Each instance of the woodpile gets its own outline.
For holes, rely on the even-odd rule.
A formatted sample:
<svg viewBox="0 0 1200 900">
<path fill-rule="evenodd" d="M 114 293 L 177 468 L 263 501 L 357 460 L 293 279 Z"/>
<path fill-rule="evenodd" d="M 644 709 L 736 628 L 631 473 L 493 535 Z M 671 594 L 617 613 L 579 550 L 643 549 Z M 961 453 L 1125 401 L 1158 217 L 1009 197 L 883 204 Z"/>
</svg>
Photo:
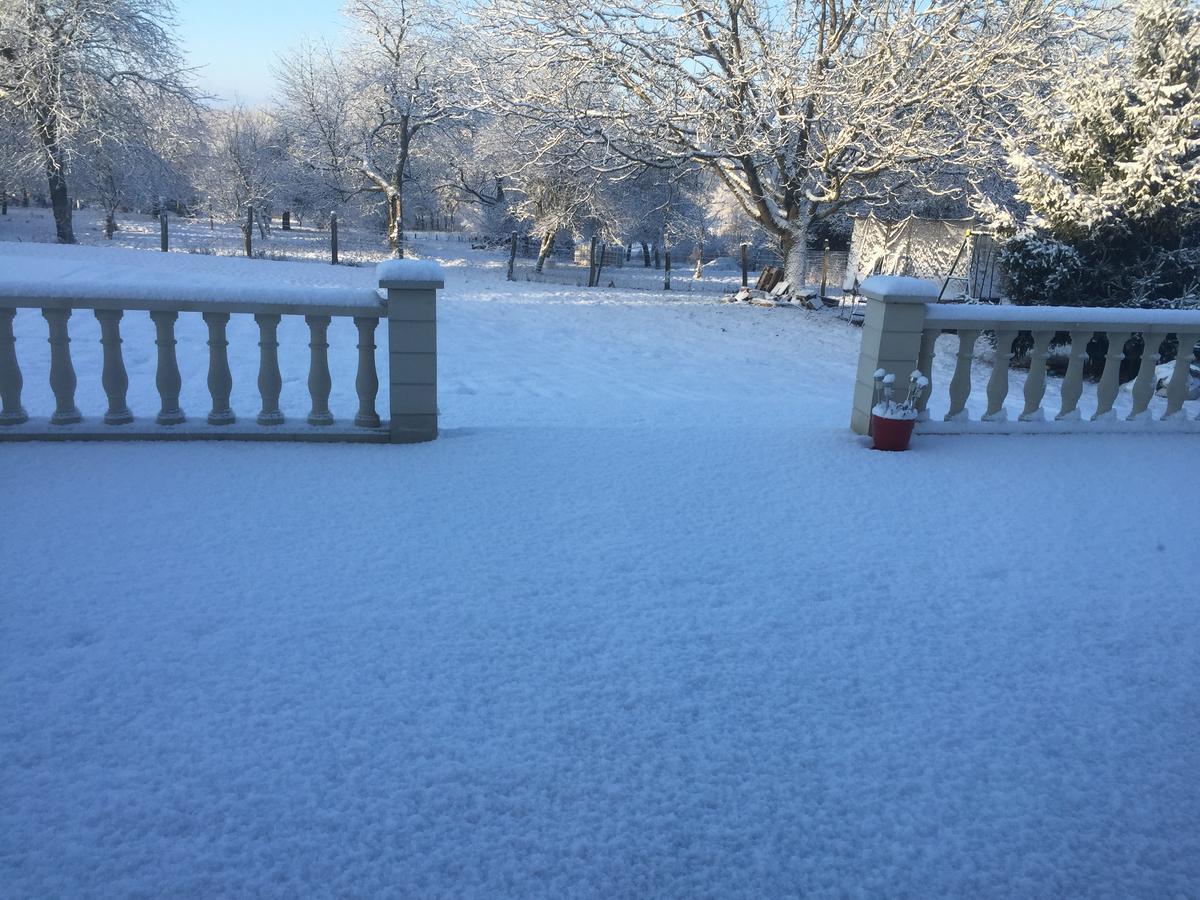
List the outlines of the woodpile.
<svg viewBox="0 0 1200 900">
<path fill-rule="evenodd" d="M 815 310 L 826 308 L 815 290 L 795 289 L 787 279 L 782 268 L 771 266 L 763 268 L 753 289 L 743 288 L 733 294 L 726 295 L 722 300 L 729 303 L 744 302 L 759 306 L 803 307 Z"/>
</svg>

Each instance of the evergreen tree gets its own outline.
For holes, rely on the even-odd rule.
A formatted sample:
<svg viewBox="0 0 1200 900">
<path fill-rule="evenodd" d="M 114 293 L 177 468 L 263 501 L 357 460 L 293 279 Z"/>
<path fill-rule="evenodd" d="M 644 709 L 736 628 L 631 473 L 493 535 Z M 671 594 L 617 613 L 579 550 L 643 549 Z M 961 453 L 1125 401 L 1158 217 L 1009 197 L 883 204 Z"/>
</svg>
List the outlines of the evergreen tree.
<svg viewBox="0 0 1200 900">
<path fill-rule="evenodd" d="M 1037 103 L 1032 119 L 1040 134 L 1035 145 L 1011 152 L 1020 198 L 1033 210 L 1024 229 L 1008 242 L 1005 254 L 1014 301 L 1025 303 L 1131 305 L 1196 305 L 1200 300 L 1200 11 L 1190 0 L 1137 0 L 1128 40 L 1108 63 L 1064 79 L 1053 94 Z"/>
</svg>

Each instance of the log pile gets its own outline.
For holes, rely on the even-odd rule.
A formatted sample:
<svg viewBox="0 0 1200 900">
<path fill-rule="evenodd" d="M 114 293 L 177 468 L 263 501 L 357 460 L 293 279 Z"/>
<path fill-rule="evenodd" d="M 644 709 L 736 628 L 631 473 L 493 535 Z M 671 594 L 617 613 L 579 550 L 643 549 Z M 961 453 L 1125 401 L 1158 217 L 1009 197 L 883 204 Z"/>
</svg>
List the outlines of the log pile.
<svg viewBox="0 0 1200 900">
<path fill-rule="evenodd" d="M 825 308 L 816 290 L 795 289 L 786 278 L 782 268 L 768 266 L 763 269 L 754 287 L 740 289 L 737 293 L 725 295 L 722 302 L 733 303 L 743 302 L 761 306 L 802 307 L 815 310 Z"/>
</svg>

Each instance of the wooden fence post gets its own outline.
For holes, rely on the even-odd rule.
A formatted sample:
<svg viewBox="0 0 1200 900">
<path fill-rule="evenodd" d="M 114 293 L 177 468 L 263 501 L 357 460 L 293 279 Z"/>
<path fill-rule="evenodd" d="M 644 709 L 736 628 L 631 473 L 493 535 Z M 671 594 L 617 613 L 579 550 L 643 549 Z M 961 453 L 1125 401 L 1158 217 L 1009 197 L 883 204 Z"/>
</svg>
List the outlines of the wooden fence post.
<svg viewBox="0 0 1200 900">
<path fill-rule="evenodd" d="M 822 267 L 820 299 L 823 302 L 826 295 L 830 244 L 827 238 L 823 244 Z"/>
<path fill-rule="evenodd" d="M 165 207 L 160 205 L 160 248 L 162 252 L 169 252 L 168 220 L 167 213 Z"/>
<path fill-rule="evenodd" d="M 331 237 L 331 262 L 334 266 L 338 264 L 338 222 L 336 213 L 331 213 L 330 225 Z"/>
</svg>

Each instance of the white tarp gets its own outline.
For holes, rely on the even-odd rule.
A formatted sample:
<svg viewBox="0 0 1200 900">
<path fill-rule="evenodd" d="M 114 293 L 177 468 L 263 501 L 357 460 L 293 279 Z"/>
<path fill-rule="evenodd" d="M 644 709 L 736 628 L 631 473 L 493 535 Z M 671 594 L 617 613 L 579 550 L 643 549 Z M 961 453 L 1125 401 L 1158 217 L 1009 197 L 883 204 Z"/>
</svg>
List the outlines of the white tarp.
<svg viewBox="0 0 1200 900">
<path fill-rule="evenodd" d="M 848 289 L 873 274 L 904 275 L 950 281 L 946 291 L 948 298 L 966 295 L 989 299 L 997 296 L 998 281 L 995 262 L 995 245 L 990 235 L 973 233 L 974 219 L 925 219 L 913 216 L 900 220 L 885 220 L 872 215 L 855 218 L 844 283 Z"/>
</svg>

